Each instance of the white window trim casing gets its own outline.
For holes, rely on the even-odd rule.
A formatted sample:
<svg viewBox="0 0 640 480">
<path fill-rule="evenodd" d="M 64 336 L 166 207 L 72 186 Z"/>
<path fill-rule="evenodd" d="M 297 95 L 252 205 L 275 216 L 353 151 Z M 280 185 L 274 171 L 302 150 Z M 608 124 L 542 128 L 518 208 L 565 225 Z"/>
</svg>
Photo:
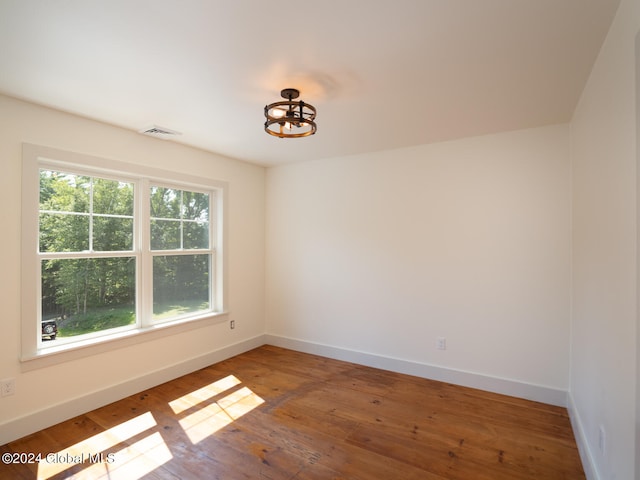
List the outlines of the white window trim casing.
<svg viewBox="0 0 640 480">
<path fill-rule="evenodd" d="M 179 333 L 203 326 L 228 321 L 227 270 L 226 266 L 227 204 L 228 186 L 227 182 L 205 179 L 175 172 L 29 144 L 23 144 L 21 212 L 22 216 L 21 239 L 21 358 L 24 370 L 39 368 L 87 356 L 149 340 Z M 217 310 L 159 322 L 140 322 L 132 328 L 117 329 L 95 337 L 87 336 L 79 341 L 58 343 L 54 346 L 43 347 L 41 342 L 40 305 L 41 298 L 39 244 L 39 170 L 42 166 L 59 168 L 91 175 L 106 175 L 133 180 L 139 185 L 149 185 L 149 182 L 181 188 L 193 188 L 216 192 L 215 213 L 217 227 L 213 230 L 216 236 L 213 263 L 214 288 L 210 296 Z M 139 208 L 149 214 L 144 195 L 137 191 L 136 200 Z M 139 279 L 145 269 L 149 270 L 149 256 L 143 256 L 141 267 L 136 273 Z M 142 238 L 136 239 L 135 244 L 149 240 L 144 228 L 138 228 Z M 140 248 L 136 246 L 130 256 L 138 256 Z M 136 214 L 136 223 L 141 221 Z M 149 303 L 148 298 L 141 301 Z"/>
</svg>

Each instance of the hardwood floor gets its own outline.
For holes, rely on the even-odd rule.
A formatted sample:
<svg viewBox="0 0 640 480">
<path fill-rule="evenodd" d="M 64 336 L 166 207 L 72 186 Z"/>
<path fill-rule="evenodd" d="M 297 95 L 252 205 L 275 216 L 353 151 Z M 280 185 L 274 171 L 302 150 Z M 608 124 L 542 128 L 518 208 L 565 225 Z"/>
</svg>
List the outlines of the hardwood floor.
<svg viewBox="0 0 640 480">
<path fill-rule="evenodd" d="M 462 479 L 466 480 L 585 479 L 566 409 L 366 367 L 269 346 L 264 346 L 90 412 L 0 447 L 1 452 L 54 454 L 40 464 L 0 465 L 0 479 L 64 478 L 148 479 L 286 479 L 413 480 Z"/>
</svg>

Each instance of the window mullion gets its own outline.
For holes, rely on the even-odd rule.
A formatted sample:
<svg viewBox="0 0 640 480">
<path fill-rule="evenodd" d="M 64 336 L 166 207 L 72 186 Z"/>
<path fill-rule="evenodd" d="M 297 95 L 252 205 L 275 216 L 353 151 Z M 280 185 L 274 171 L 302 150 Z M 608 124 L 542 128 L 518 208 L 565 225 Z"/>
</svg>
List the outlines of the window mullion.
<svg viewBox="0 0 640 480">
<path fill-rule="evenodd" d="M 184 191 L 181 190 L 180 193 L 180 243 L 180 250 L 184 249 L 184 214 L 185 210 L 184 205 Z"/>
<path fill-rule="evenodd" d="M 94 251 L 93 244 L 93 231 L 94 223 L 93 212 L 94 190 L 94 181 L 93 177 L 90 177 L 89 196 L 89 233 L 88 231 L 89 236 L 89 240 L 88 244 L 90 253 Z"/>
<path fill-rule="evenodd" d="M 152 321 L 153 301 L 153 285 L 152 281 L 153 267 L 153 261 L 150 249 L 150 182 L 146 179 L 142 179 L 139 183 L 139 188 L 136 205 L 138 233 L 136 237 L 139 240 L 136 249 L 139 253 L 138 292 L 138 322 L 141 327 L 145 327 L 151 325 Z"/>
</svg>

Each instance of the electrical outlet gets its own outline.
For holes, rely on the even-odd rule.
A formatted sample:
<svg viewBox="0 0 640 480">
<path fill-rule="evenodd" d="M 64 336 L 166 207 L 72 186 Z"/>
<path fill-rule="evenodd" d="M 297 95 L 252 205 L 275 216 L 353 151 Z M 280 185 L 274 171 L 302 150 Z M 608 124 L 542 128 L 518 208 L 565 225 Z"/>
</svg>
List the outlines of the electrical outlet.
<svg viewBox="0 0 640 480">
<path fill-rule="evenodd" d="M 439 350 L 446 350 L 446 338 L 444 337 L 437 337 L 436 342 L 436 348 Z"/>
<path fill-rule="evenodd" d="M 8 378 L 10 379 L 5 379 L 1 381 L 0 382 L 0 393 L 2 397 L 13 395 L 15 394 L 15 379 L 13 378 Z"/>
<path fill-rule="evenodd" d="M 603 455 L 605 454 L 606 440 L 606 433 L 604 428 L 605 427 L 601 425 L 599 426 L 598 435 L 598 447 L 601 454 Z"/>
<path fill-rule="evenodd" d="M 235 320 L 231 320 L 230 323 L 230 329 L 235 329 Z"/>
</svg>

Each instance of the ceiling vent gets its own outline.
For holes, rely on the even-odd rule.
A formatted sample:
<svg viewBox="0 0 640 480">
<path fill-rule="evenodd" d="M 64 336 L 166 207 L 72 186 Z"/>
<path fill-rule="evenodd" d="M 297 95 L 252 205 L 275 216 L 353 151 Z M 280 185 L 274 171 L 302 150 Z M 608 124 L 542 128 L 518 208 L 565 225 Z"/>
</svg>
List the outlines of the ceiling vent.
<svg viewBox="0 0 640 480">
<path fill-rule="evenodd" d="M 163 139 L 167 139 L 171 138 L 175 136 L 181 135 L 181 133 L 173 130 L 155 125 L 153 125 L 138 131 L 139 133 L 158 138 Z"/>
</svg>

